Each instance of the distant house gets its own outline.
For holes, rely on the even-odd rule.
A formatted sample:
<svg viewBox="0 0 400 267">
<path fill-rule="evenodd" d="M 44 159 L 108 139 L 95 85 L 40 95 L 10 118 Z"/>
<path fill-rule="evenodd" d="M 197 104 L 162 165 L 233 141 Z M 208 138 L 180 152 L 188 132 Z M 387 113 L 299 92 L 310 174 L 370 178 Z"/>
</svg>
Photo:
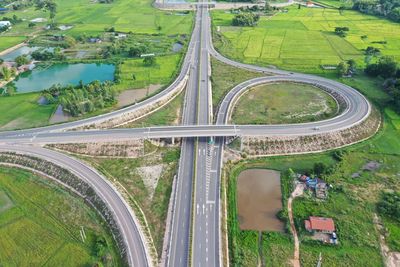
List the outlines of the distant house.
<svg viewBox="0 0 400 267">
<path fill-rule="evenodd" d="M 91 43 L 100 43 L 103 41 L 99 38 L 90 38 L 87 40 Z"/>
<path fill-rule="evenodd" d="M 10 21 L 0 21 L 0 28 L 6 27 L 10 27 L 12 25 Z"/>
<path fill-rule="evenodd" d="M 335 232 L 335 227 L 333 219 L 331 218 L 319 217 L 315 217 L 311 216 L 310 215 L 309 220 L 305 220 L 305 227 L 307 231 L 312 232 L 316 232 L 327 233 L 331 234 Z"/>
</svg>

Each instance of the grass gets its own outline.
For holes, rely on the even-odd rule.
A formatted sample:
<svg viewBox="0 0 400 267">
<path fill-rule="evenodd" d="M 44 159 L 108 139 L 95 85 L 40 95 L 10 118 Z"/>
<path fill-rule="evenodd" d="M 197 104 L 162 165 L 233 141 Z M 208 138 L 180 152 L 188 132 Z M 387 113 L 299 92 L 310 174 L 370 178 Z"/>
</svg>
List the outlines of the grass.
<svg viewBox="0 0 400 267">
<path fill-rule="evenodd" d="M 142 59 L 130 59 L 123 62 L 120 66 L 120 70 L 121 82 L 114 86 L 119 90 L 143 88 L 152 84 L 158 84 L 165 85 L 169 83 L 174 77 L 177 71 L 177 67 L 181 59 L 181 54 L 173 54 L 175 55 L 161 56 L 156 58 L 157 65 L 151 66 L 145 66 Z M 135 79 L 133 79 L 133 75 L 135 75 Z"/>
<path fill-rule="evenodd" d="M 135 127 L 149 127 L 153 126 L 172 125 L 178 125 L 181 120 L 181 116 L 183 104 L 185 94 L 186 93 L 182 92 L 165 106 L 151 114 L 145 116 L 145 117 L 123 126 L 124 127 L 134 128 Z"/>
<path fill-rule="evenodd" d="M 57 0 L 57 9 L 56 20 L 59 25 L 67 24 L 75 27 L 61 33 L 76 36 L 80 35 L 84 33 L 88 35 L 96 35 L 104 31 L 105 28 L 115 27 L 116 31 L 150 34 L 163 34 L 167 35 L 184 34 L 188 34 L 191 29 L 192 14 L 183 14 L 179 12 L 167 12 L 154 9 L 151 5 L 152 2 L 148 0 L 136 0 L 132 1 L 126 0 L 119 0 L 109 4 L 103 4 L 82 0 L 67 1 Z M 48 14 L 31 7 L 27 9 L 19 11 L 15 11 L 6 13 L 9 18 L 15 15 L 28 21 L 35 18 L 42 17 L 48 19 Z M 12 30 L 8 31 L 5 35 L 26 35 L 31 34 L 32 29 L 28 27 L 28 22 L 23 22 L 13 26 Z"/>
<path fill-rule="evenodd" d="M 247 80 L 258 77 L 265 76 L 260 73 L 250 71 L 237 68 L 223 63 L 211 57 L 211 67 L 212 73 L 211 77 L 212 87 L 212 93 L 213 109 L 215 113 L 217 108 L 217 107 L 222 100 L 225 95 L 235 86 Z"/>
<path fill-rule="evenodd" d="M 0 51 L 1 51 L 16 45 L 24 41 L 26 38 L 22 36 L 1 36 L 0 34 Z"/>
<path fill-rule="evenodd" d="M 400 35 L 400 29 L 397 24 L 386 20 L 366 15 L 355 11 L 345 10 L 342 16 L 337 9 L 309 8 L 297 9 L 297 6 L 292 6 L 287 13 L 279 13 L 272 17 L 262 17 L 257 27 L 235 27 L 229 26 L 234 15 L 223 11 L 214 11 L 212 14 L 214 26 L 220 26 L 220 32 L 214 31 L 215 47 L 222 53 L 233 59 L 259 65 L 275 65 L 281 68 L 310 73 L 321 74 L 333 73 L 330 71 L 322 70 L 319 65 L 337 65 L 341 60 L 355 59 L 359 66 L 364 66 L 364 49 L 371 45 L 380 49 L 383 55 L 391 55 L 400 61 L 400 40 L 394 36 Z M 349 35 L 343 39 L 333 33 L 334 29 L 339 26 L 346 26 L 350 28 Z M 386 40 L 386 44 L 375 43 Z M 364 40 L 361 36 L 367 36 Z"/>
<path fill-rule="evenodd" d="M 272 124 L 295 123 L 326 119 L 334 116 L 337 112 L 337 105 L 334 99 L 327 93 L 313 86 L 293 83 L 281 83 L 277 84 L 263 85 L 255 87 L 241 96 L 235 107 L 232 117 L 232 121 L 236 124 Z"/>
<path fill-rule="evenodd" d="M 91 265 L 101 261 L 94 250 L 96 238 L 102 236 L 106 238 L 108 245 L 106 256 L 109 260 L 104 266 L 117 266 L 121 264 L 115 250 L 111 235 L 106 231 L 105 224 L 96 213 L 80 199 L 72 195 L 54 183 L 43 179 L 26 171 L 10 168 L 0 167 L 0 195 L 7 195 L 8 201 L 12 201 L 12 205 L 5 210 L 0 210 L 0 262 L 5 266 L 37 266 L 41 265 L 58 266 L 80 266 Z M 82 241 L 80 232 L 82 226 L 87 236 L 86 242 Z"/>
<path fill-rule="evenodd" d="M 161 256 L 165 228 L 165 224 L 170 196 L 172 188 L 172 184 L 173 178 L 176 173 L 178 161 L 180 153 L 178 148 L 168 148 L 156 147 L 154 151 L 143 157 L 135 158 L 114 159 L 110 158 L 84 158 L 101 171 L 110 179 L 118 181 L 127 191 L 129 195 L 140 207 L 143 211 L 149 226 L 155 246 L 158 252 L 159 256 Z M 159 164 L 163 164 L 163 169 L 155 189 L 153 198 L 150 198 L 150 189 L 145 184 L 138 169 L 142 167 L 151 167 Z M 155 148 L 152 145 L 152 150 Z"/>
<path fill-rule="evenodd" d="M 0 114 L 2 114 L 0 117 L 0 130 L 6 130 L 15 129 L 27 127 L 35 127 L 42 126 L 48 124 L 48 121 L 54 110 L 55 106 L 53 105 L 47 105 L 41 106 L 36 103 L 40 95 L 36 93 L 30 93 L 28 94 L 15 95 L 8 97 L 0 97 Z"/>
<path fill-rule="evenodd" d="M 119 0 L 109 4 L 92 3 L 85 0 L 67 1 L 57 0 L 58 10 L 56 18 L 58 24 L 70 24 L 74 26 L 71 30 L 62 31 L 62 34 L 77 36 L 84 33 L 88 36 L 103 33 L 105 28 L 115 27 L 115 31 L 132 32 L 140 39 L 145 39 L 149 42 L 156 42 L 168 38 L 172 40 L 181 39 L 191 31 L 193 14 L 189 13 L 185 14 L 181 12 L 165 12 L 152 8 L 150 0 Z M 123 61 L 119 69 L 120 83 L 116 84 L 115 88 L 120 91 L 128 89 L 135 89 L 142 88 L 152 85 L 161 85 L 162 87 L 171 82 L 179 70 L 182 53 L 157 57 L 157 65 L 149 67 L 144 66 L 143 59 L 127 59 Z M 8 130 L 26 128 L 48 125 L 55 107 L 51 105 L 47 106 L 40 106 L 35 103 L 39 94 L 26 94 L 7 97 L 0 97 L 0 110 L 3 114 L 0 119 L 0 130 Z M 39 23 L 37 27 L 29 28 L 27 21 L 39 17 L 46 17 L 49 15 L 32 7 L 24 10 L 8 12 L 7 16 L 16 15 L 26 21 L 15 25 L 11 30 L 0 35 L 0 51 L 21 42 L 27 36 L 35 32 L 39 36 L 44 33 L 39 28 L 47 23 Z M 56 31 L 51 31 L 47 33 L 52 35 Z M 92 116 L 97 114 L 86 114 Z M 100 111 L 105 112 L 109 110 Z"/>
</svg>

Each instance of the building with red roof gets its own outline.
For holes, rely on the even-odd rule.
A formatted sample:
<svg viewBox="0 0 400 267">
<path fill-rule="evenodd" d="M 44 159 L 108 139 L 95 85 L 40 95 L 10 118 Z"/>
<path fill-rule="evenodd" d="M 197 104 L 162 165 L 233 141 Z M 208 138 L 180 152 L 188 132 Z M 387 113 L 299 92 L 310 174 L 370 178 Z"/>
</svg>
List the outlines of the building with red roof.
<svg viewBox="0 0 400 267">
<path fill-rule="evenodd" d="M 332 218 L 318 217 L 311 216 L 310 215 L 309 220 L 305 220 L 305 227 L 307 231 L 312 232 L 332 233 L 335 232 L 335 228 L 333 219 Z"/>
</svg>

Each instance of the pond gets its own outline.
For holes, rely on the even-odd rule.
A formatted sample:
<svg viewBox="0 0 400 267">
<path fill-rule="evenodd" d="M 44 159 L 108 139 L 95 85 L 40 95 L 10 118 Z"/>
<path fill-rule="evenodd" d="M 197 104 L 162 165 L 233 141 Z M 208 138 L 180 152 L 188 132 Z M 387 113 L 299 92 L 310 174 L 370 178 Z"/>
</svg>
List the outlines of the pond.
<svg viewBox="0 0 400 267">
<path fill-rule="evenodd" d="M 15 58 L 21 55 L 28 55 L 37 50 L 41 49 L 52 52 L 53 50 L 54 52 L 54 48 L 47 48 L 32 46 L 34 47 L 25 46 L 23 46 L 21 47 L 1 56 L 0 57 L 2 59 L 5 61 L 14 61 Z M 29 59 L 29 56 L 28 57 Z"/>
<path fill-rule="evenodd" d="M 282 208 L 282 199 L 280 179 L 280 172 L 272 170 L 262 169 L 249 169 L 240 173 L 237 182 L 238 214 L 239 223 L 242 230 L 275 231 L 284 231 L 284 223 L 275 216 Z"/>
<path fill-rule="evenodd" d="M 98 64 L 94 63 L 86 64 L 81 63 L 79 64 L 59 64 L 51 65 L 50 67 L 41 69 L 35 69 L 31 72 L 22 73 L 14 82 L 17 89 L 17 93 L 23 93 L 41 91 L 50 87 L 55 84 L 67 85 L 71 84 L 74 85 L 78 85 L 81 80 L 85 84 L 89 83 L 96 80 L 103 82 L 108 80 L 111 81 L 114 79 L 115 66 L 111 64 Z"/>
<path fill-rule="evenodd" d="M 180 52 L 182 50 L 183 46 L 184 45 L 178 42 L 177 42 L 173 44 L 172 51 L 175 52 Z"/>
</svg>

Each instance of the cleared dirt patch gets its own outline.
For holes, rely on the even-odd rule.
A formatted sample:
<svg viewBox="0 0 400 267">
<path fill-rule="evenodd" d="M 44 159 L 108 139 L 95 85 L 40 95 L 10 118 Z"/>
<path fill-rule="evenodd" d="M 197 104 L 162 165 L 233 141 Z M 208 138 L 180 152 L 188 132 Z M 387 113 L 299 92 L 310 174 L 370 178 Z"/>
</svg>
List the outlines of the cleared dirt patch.
<svg viewBox="0 0 400 267">
<path fill-rule="evenodd" d="M 280 172 L 272 170 L 260 169 L 249 169 L 240 173 L 237 182 L 238 208 L 238 216 L 241 230 L 257 230 L 262 231 L 266 230 L 271 231 L 283 231 L 283 224 L 276 216 L 277 212 L 282 209 L 282 200 L 280 180 Z"/>
<path fill-rule="evenodd" d="M 333 117 L 338 111 L 337 103 L 330 95 L 322 90 L 310 85 L 295 83 L 288 83 L 281 83 L 261 85 L 253 88 L 249 91 L 242 95 L 237 104 L 232 115 L 232 121 L 238 124 L 270 124 L 297 123 L 320 120 Z"/>
<path fill-rule="evenodd" d="M 148 86 L 150 87 L 139 89 L 134 89 L 126 90 L 120 93 L 117 98 L 118 103 L 117 105 L 118 107 L 122 107 L 130 105 L 152 94 L 158 90 L 163 86 L 159 84 L 155 84 L 153 85 Z"/>
</svg>

